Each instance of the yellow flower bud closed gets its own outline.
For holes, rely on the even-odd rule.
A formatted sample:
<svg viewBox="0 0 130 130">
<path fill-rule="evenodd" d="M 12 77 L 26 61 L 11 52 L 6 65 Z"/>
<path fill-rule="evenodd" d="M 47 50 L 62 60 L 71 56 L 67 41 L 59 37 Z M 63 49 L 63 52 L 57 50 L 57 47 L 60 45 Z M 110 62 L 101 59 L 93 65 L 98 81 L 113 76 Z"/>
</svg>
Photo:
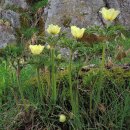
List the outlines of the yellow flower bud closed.
<svg viewBox="0 0 130 130">
<path fill-rule="evenodd" d="M 31 51 L 31 53 L 35 55 L 39 55 L 41 52 L 42 54 L 42 52 L 44 48 L 44 46 L 40 45 L 30 45 L 29 47 Z"/>
<path fill-rule="evenodd" d="M 20 64 L 22 64 L 23 65 L 25 61 L 24 58 L 21 58 L 20 60 Z"/>
<path fill-rule="evenodd" d="M 50 49 L 50 45 L 47 45 L 46 48 L 49 49 Z"/>
<path fill-rule="evenodd" d="M 85 30 L 85 28 L 83 28 L 81 29 L 75 26 L 71 26 L 71 32 L 74 38 L 75 38 L 79 39 L 83 37 Z"/>
<path fill-rule="evenodd" d="M 49 34 L 55 35 L 60 33 L 61 27 L 57 26 L 59 25 L 54 25 L 52 24 L 48 26 L 47 31 Z"/>
<path fill-rule="evenodd" d="M 108 21 L 113 21 L 115 18 L 116 20 L 116 18 L 120 13 L 120 11 L 118 10 L 113 9 L 115 8 L 108 9 L 104 7 L 103 7 L 100 12 L 101 13 L 103 18 Z"/>
<path fill-rule="evenodd" d="M 62 123 L 66 121 L 66 116 L 64 114 L 60 114 L 62 115 L 59 115 L 59 122 L 63 122 Z"/>
<path fill-rule="evenodd" d="M 62 58 L 61 54 L 58 54 L 57 56 L 57 60 L 58 58 L 59 60 Z"/>
</svg>

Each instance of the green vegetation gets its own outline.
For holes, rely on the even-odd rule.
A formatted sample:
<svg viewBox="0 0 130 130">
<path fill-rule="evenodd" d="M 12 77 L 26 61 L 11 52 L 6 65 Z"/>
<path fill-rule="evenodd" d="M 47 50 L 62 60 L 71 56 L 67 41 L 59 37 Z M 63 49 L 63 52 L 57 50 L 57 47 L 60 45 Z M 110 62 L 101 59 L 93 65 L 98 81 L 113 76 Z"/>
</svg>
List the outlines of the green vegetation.
<svg viewBox="0 0 130 130">
<path fill-rule="evenodd" d="M 0 50 L 0 129 L 3 130 L 129 130 L 130 128 L 130 60 L 130 37 L 127 32 L 129 31 L 120 25 L 115 25 L 100 27 L 95 26 L 86 28 L 84 35 L 81 39 L 70 38 L 63 32 L 56 32 L 56 35 L 49 33 L 49 36 L 46 36 L 42 25 L 41 27 L 40 13 L 36 19 L 30 14 L 34 13 L 41 8 L 41 2 L 44 6 L 44 0 L 32 2 L 31 2 L 31 13 L 24 12 L 21 16 L 22 27 L 16 30 L 17 34 L 17 43 L 9 45 L 7 47 Z M 69 53 L 69 57 L 61 54 L 61 48 L 66 47 Z M 35 53 L 40 53 L 36 55 L 34 52 L 37 47 L 40 47 Z M 43 51 L 39 52 L 39 50 L 44 46 Z M 30 48 L 30 43 L 34 48 Z M 35 44 L 39 45 L 41 46 L 34 46 Z M 31 28 L 29 28 L 31 23 Z M 47 42 L 49 46 L 46 45 Z"/>
</svg>

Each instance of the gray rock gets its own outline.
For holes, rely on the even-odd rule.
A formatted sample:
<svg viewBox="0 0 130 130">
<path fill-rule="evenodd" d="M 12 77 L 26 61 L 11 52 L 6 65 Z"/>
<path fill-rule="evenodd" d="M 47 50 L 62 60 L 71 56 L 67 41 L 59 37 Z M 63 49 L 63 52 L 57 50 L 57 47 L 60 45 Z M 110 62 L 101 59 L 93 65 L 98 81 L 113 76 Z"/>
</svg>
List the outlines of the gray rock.
<svg viewBox="0 0 130 130">
<path fill-rule="evenodd" d="M 4 3 L 5 8 L 7 5 L 16 5 L 24 9 L 28 8 L 28 6 L 25 0 L 5 0 Z"/>
<path fill-rule="evenodd" d="M 6 45 L 10 43 L 14 43 L 16 39 L 15 38 L 13 29 L 10 27 L 4 26 L 6 25 L 0 25 L 0 48 L 2 48 L 6 46 Z"/>
<path fill-rule="evenodd" d="M 0 18 L 3 19 L 10 21 L 11 25 L 15 28 L 16 28 L 20 27 L 20 23 L 19 19 L 20 15 L 17 13 L 11 10 L 1 10 L 0 14 Z"/>
<path fill-rule="evenodd" d="M 103 0 L 51 0 L 50 3 L 50 5 L 48 9 L 48 14 L 46 23 L 46 27 L 49 24 L 53 23 L 54 24 L 58 24 L 62 26 L 67 27 L 67 25 L 65 24 L 72 25 L 76 25 L 81 27 L 84 26 L 97 25 L 101 25 L 101 20 L 98 15 L 98 11 L 99 11 L 101 7 L 105 6 Z"/>
<path fill-rule="evenodd" d="M 1 35 L 0 40 L 0 48 L 2 48 L 6 46 L 7 44 L 14 43 L 16 41 L 15 36 L 15 32 L 13 28 L 14 26 L 14 28 L 18 28 L 20 27 L 19 14 L 13 11 L 9 10 L 1 10 L 0 13 L 0 19 L 2 19 L 6 20 L 10 22 L 11 26 L 7 27 L 9 26 L 4 25 L 0 25 L 0 37 Z"/>
<path fill-rule="evenodd" d="M 26 0 L 1 0 L 0 3 L 0 19 L 3 19 L 9 21 L 11 24 L 11 26 L 9 27 L 6 26 L 1 24 L 0 27 L 0 48 L 4 47 L 8 44 L 13 43 L 16 41 L 15 36 L 15 32 L 13 28 L 19 28 L 20 26 L 20 22 L 19 17 L 20 19 L 20 14 L 17 13 L 13 11 L 8 9 L 7 11 L 6 7 L 9 5 L 16 5 L 24 9 L 28 8 L 28 6 L 26 2 L 24 1 Z"/>
<path fill-rule="evenodd" d="M 64 24 L 75 25 L 81 27 L 85 26 L 83 27 L 94 25 L 102 25 L 103 23 L 103 21 L 100 14 L 99 15 L 99 10 L 103 7 L 114 8 L 118 9 L 122 12 L 117 20 L 117 21 L 122 24 L 129 27 L 130 29 L 130 0 L 51 0 L 48 9 L 45 10 L 46 13 L 47 11 L 47 16 L 46 26 L 47 28 L 48 24 L 54 23 L 52 24 L 58 24 L 61 26 L 68 27 Z"/>
</svg>

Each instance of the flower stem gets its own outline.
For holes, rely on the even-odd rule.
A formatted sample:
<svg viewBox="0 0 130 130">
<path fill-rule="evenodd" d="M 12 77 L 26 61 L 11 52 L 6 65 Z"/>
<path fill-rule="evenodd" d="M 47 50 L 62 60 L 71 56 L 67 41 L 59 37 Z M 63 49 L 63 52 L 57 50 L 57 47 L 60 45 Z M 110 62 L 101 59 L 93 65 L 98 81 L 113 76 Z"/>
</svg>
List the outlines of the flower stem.
<svg viewBox="0 0 130 130">
<path fill-rule="evenodd" d="M 70 57 L 69 61 L 70 59 L 69 64 L 69 86 L 70 96 L 72 108 L 72 112 L 74 109 L 73 106 L 74 108 L 73 103 L 73 96 L 72 83 L 72 73 L 71 75 L 72 71 L 72 50 L 70 50 Z"/>
<path fill-rule="evenodd" d="M 90 111 L 90 115 L 91 117 L 92 109 L 92 102 L 93 90 L 92 91 L 90 94 L 90 106 L 89 104 Z"/>
<path fill-rule="evenodd" d="M 52 101 L 55 105 L 57 97 L 56 86 L 56 80 L 55 67 L 55 48 L 51 48 L 51 80 L 52 94 Z"/>
<path fill-rule="evenodd" d="M 42 92 L 41 88 L 40 79 L 39 67 L 38 66 L 36 70 L 37 74 L 37 78 L 38 90 L 40 95 L 41 103 L 42 101 Z"/>
<path fill-rule="evenodd" d="M 106 47 L 106 43 L 103 44 L 103 45 L 102 58 L 101 69 L 103 69 L 105 65 L 105 53 Z"/>
<path fill-rule="evenodd" d="M 17 72 L 16 78 L 17 76 L 17 83 L 20 94 L 22 101 L 24 105 L 25 110 L 27 111 L 26 104 L 24 97 L 23 91 L 21 87 L 20 77 L 20 73 L 19 66 Z"/>
</svg>

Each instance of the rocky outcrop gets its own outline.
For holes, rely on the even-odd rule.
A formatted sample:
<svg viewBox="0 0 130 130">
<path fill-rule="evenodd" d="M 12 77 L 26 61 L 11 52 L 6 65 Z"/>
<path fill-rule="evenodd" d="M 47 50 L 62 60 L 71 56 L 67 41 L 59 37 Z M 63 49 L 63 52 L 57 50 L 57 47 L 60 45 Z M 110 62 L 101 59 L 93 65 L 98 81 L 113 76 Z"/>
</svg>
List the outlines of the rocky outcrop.
<svg viewBox="0 0 130 130">
<path fill-rule="evenodd" d="M 103 0 L 55 0 L 51 0 L 50 3 L 50 5 L 48 9 L 48 14 L 46 24 L 47 25 L 51 23 L 58 24 L 62 26 L 67 27 L 70 25 L 86 26 L 95 25 L 101 25 L 101 20 L 98 15 L 98 11 L 102 6 L 103 8 L 104 4 Z"/>
<path fill-rule="evenodd" d="M 1 0 L 4 2 L 1 2 L 1 6 L 3 3 L 3 7 L 6 7 L 8 5 L 16 5 L 24 9 L 28 8 L 28 6 L 25 0 Z"/>
<path fill-rule="evenodd" d="M 26 9 L 28 7 L 26 2 L 23 0 L 4 0 L 0 1 L 0 19 L 3 19 L 5 23 L 6 21 L 10 23 L 10 26 L 7 25 L 2 23 L 0 25 L 0 48 L 1 48 L 5 46 L 10 43 L 14 43 L 16 39 L 15 37 L 15 33 L 14 28 L 19 28 L 20 26 L 20 22 L 19 17 L 20 19 L 20 14 L 17 13 L 9 9 L 6 9 L 7 5 L 8 6 L 16 5 L 24 9 Z"/>
<path fill-rule="evenodd" d="M 15 28 L 19 27 L 20 25 L 19 16 L 21 16 L 17 13 L 9 9 L 8 10 L 8 6 L 15 6 L 19 7 L 23 9 L 27 9 L 28 7 L 27 2 L 26 4 L 25 0 L 2 0 L 0 3 L 0 19 L 2 19 L 10 21 L 11 25 Z"/>
<path fill-rule="evenodd" d="M 0 23 L 0 48 L 6 47 L 5 46 L 9 43 L 14 43 L 16 39 L 15 40 L 14 32 L 12 28 L 5 25 L 1 25 Z"/>
<path fill-rule="evenodd" d="M 17 13 L 11 10 L 1 10 L 0 14 L 0 18 L 5 20 L 9 21 L 12 27 L 16 28 L 20 27 L 20 23 L 19 18 L 21 16 Z"/>
<path fill-rule="evenodd" d="M 102 26 L 104 23 L 104 22 L 100 14 L 99 15 L 99 10 L 103 7 L 114 8 L 119 9 L 121 12 L 120 16 L 117 18 L 116 22 L 120 23 L 130 28 L 130 0 L 49 0 L 49 3 L 47 7 L 44 12 L 45 27 L 47 27 L 51 23 L 60 25 L 60 26 L 64 27 L 65 30 L 67 30 L 70 25 L 76 25 L 80 27 L 85 27 L 93 25 L 98 25 Z M 9 5 L 16 5 L 24 9 L 27 9 L 28 7 L 26 0 L 1 0 L 0 3 L 0 18 L 10 21 L 12 27 L 11 31 L 7 29 L 5 31 L 5 26 L 0 25 L 0 36 L 1 34 L 0 41 L 0 46 L 2 46 L 11 42 L 15 39 L 14 34 L 13 28 L 16 28 L 20 26 L 20 22 L 19 20 L 20 14 L 17 13 L 9 9 L 7 9 L 5 8 Z"/>
<path fill-rule="evenodd" d="M 51 0 L 48 9 L 48 13 L 47 17 L 46 26 L 51 23 L 58 24 L 62 26 L 66 27 L 70 25 L 84 26 L 97 25 L 102 25 L 103 23 L 103 21 L 99 13 L 100 8 L 105 7 L 118 9 L 122 12 L 116 22 L 118 22 L 126 26 L 130 27 L 130 0 Z"/>
</svg>

